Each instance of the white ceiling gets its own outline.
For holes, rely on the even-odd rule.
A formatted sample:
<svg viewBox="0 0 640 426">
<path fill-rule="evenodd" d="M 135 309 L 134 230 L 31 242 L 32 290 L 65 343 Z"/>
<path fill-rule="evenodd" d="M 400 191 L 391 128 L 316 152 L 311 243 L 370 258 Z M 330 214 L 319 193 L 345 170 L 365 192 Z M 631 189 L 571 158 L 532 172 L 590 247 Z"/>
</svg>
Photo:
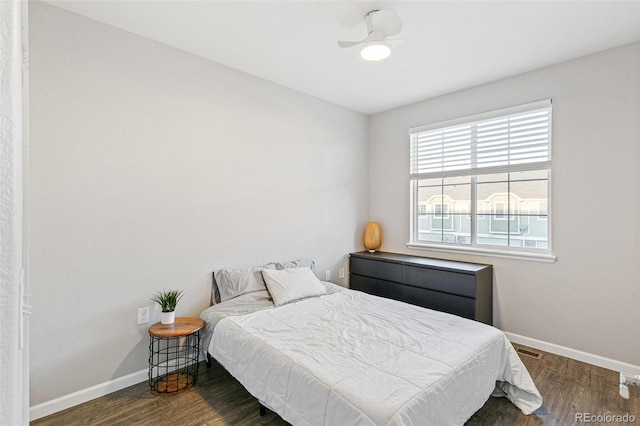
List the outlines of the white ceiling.
<svg viewBox="0 0 640 426">
<path fill-rule="evenodd" d="M 496 80 L 613 47 L 640 40 L 640 1 L 426 1 L 114 1 L 52 1 L 48 3 L 184 50 L 259 77 L 366 114 L 370 114 Z M 393 52 L 390 58 L 381 63 L 365 63 L 359 56 L 359 48 L 340 49 L 336 40 L 360 40 L 366 35 L 364 15 L 372 9 L 392 9 L 400 18 L 404 28 L 392 43 Z"/>
</svg>

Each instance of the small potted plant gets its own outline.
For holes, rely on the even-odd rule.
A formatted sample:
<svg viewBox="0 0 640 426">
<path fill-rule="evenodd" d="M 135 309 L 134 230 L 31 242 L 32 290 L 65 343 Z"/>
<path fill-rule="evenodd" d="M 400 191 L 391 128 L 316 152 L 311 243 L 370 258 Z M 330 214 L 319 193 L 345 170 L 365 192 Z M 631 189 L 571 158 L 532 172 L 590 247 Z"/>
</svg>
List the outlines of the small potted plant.
<svg viewBox="0 0 640 426">
<path fill-rule="evenodd" d="M 183 290 L 162 290 L 164 291 L 159 291 L 151 297 L 151 300 L 158 303 L 161 307 L 162 312 L 161 315 L 161 324 L 172 324 L 175 319 L 175 309 L 178 302 L 183 296 Z"/>
</svg>

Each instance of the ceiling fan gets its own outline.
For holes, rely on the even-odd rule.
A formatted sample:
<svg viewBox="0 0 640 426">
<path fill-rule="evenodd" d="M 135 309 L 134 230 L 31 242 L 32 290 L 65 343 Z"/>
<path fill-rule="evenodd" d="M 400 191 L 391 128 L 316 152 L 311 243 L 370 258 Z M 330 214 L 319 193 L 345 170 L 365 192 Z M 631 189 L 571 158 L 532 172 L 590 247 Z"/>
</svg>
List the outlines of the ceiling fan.
<svg viewBox="0 0 640 426">
<path fill-rule="evenodd" d="M 367 36 L 362 40 L 358 41 L 338 41 L 338 45 L 343 48 L 347 48 L 362 44 L 361 55 L 363 59 L 371 61 L 378 61 L 387 58 L 391 52 L 391 48 L 387 42 L 388 38 L 393 36 L 399 33 L 401 29 L 401 23 L 399 18 L 392 10 L 372 10 L 365 15 L 365 20 L 367 32 Z"/>
</svg>

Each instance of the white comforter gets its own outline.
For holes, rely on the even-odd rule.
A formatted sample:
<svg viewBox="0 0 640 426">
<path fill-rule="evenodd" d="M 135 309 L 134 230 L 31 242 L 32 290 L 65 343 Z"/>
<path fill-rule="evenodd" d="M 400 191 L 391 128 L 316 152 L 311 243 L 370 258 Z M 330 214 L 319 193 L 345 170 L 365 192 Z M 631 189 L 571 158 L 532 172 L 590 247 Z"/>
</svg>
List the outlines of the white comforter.
<svg viewBox="0 0 640 426">
<path fill-rule="evenodd" d="M 222 319 L 215 328 L 208 351 L 254 396 L 284 419 L 295 425 L 461 425 L 483 405 L 490 395 L 504 395 L 527 415 L 542 405 L 542 399 L 525 367 L 502 332 L 484 324 L 454 316 L 354 291 L 342 291 L 334 294 L 304 300 L 279 307 Z"/>
</svg>

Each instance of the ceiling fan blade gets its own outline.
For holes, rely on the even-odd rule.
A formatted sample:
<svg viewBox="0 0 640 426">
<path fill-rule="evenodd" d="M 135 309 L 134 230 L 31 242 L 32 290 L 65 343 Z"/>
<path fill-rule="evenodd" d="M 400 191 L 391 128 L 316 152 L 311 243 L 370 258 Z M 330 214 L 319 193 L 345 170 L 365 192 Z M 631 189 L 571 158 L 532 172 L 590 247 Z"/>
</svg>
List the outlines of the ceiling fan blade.
<svg viewBox="0 0 640 426">
<path fill-rule="evenodd" d="M 379 10 L 377 11 L 372 11 L 373 13 L 368 14 L 367 17 L 371 16 L 371 22 L 374 27 L 383 31 L 386 37 L 391 37 L 399 33 L 401 29 L 401 23 L 399 18 L 393 11 L 389 10 Z"/>
<path fill-rule="evenodd" d="M 393 11 L 387 10 L 372 10 L 365 15 L 365 19 L 367 30 L 367 35 L 363 40 L 357 41 L 338 41 L 338 45 L 343 48 L 347 48 L 364 43 L 378 41 L 382 42 L 388 38 L 399 33 L 401 29 L 401 23 L 399 18 Z"/>
<path fill-rule="evenodd" d="M 366 38 L 360 41 L 338 41 L 338 45 L 343 48 L 346 48 L 354 46 L 362 43 L 366 41 Z"/>
<path fill-rule="evenodd" d="M 372 10 L 365 15 L 365 21 L 367 30 L 367 34 L 371 33 L 374 30 L 373 17 L 380 10 Z"/>
</svg>

